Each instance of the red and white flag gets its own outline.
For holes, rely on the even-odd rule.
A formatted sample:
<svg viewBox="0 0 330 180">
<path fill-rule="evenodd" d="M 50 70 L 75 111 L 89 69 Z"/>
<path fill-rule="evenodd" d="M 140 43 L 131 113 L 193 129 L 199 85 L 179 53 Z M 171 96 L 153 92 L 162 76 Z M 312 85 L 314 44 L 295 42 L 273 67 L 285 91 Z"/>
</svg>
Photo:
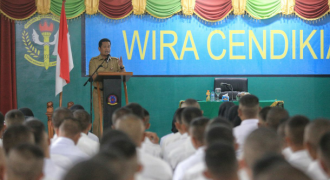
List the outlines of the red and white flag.
<svg viewBox="0 0 330 180">
<path fill-rule="evenodd" d="M 65 1 L 63 1 L 62 6 L 60 21 L 59 29 L 56 35 L 55 34 L 56 42 L 53 54 L 57 56 L 56 71 L 56 76 L 55 78 L 56 82 L 55 91 L 55 96 L 56 96 L 63 91 L 63 87 L 70 82 L 70 71 L 74 68 L 71 47 L 70 41 L 70 37 L 67 24 L 65 9 Z"/>
</svg>

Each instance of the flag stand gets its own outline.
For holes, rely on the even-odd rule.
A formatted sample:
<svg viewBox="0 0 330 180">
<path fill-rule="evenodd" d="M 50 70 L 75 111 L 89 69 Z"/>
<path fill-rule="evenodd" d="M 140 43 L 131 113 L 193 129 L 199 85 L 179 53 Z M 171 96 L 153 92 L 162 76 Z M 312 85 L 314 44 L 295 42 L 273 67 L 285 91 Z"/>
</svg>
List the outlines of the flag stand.
<svg viewBox="0 0 330 180">
<path fill-rule="evenodd" d="M 59 101 L 59 107 L 62 107 L 62 92 L 60 92 Z"/>
</svg>

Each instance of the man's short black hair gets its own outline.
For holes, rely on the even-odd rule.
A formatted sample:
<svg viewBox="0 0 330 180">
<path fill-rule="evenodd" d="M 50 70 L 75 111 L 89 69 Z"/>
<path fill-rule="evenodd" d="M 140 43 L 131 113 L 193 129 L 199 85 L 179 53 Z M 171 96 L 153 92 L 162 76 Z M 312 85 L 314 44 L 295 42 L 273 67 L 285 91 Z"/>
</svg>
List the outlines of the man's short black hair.
<svg viewBox="0 0 330 180">
<path fill-rule="evenodd" d="M 99 49 L 101 47 L 103 42 L 109 42 L 111 47 L 111 41 L 109 39 L 105 38 L 104 38 L 100 40 L 99 43 Z"/>
<path fill-rule="evenodd" d="M 114 138 L 108 141 L 107 141 L 106 145 L 103 145 L 102 150 L 103 151 L 111 151 L 116 152 L 123 157 L 123 158 L 128 159 L 135 157 L 137 155 L 136 146 L 130 139 L 122 138 Z"/>
<path fill-rule="evenodd" d="M 144 108 L 144 113 L 145 117 L 148 116 L 150 116 L 149 112 L 145 109 Z"/>
<path fill-rule="evenodd" d="M 72 118 L 73 117 L 73 113 L 68 109 L 66 108 L 60 107 L 56 109 L 55 109 L 54 113 L 53 111 L 52 120 L 53 125 L 55 128 L 59 128 L 61 124 L 64 120 L 64 119 L 68 118 Z"/>
<path fill-rule="evenodd" d="M 232 129 L 227 128 L 229 127 L 221 126 L 216 126 L 209 129 L 204 133 L 206 133 L 205 138 L 205 143 L 208 147 L 209 146 L 217 142 L 220 142 L 229 144 L 233 146 L 234 146 L 235 140 Z"/>
<path fill-rule="evenodd" d="M 270 106 L 265 106 L 267 107 L 264 107 L 260 110 L 258 116 L 259 114 L 260 119 L 264 122 L 266 122 L 267 115 L 271 108 Z"/>
<path fill-rule="evenodd" d="M 266 118 L 266 122 L 268 127 L 270 127 L 276 130 L 277 130 L 278 126 L 285 121 L 288 120 L 289 116 L 289 115 L 288 111 L 281 107 L 272 107 L 268 112 Z"/>
<path fill-rule="evenodd" d="M 182 120 L 183 122 L 188 125 L 190 124 L 192 120 L 198 117 L 201 117 L 202 116 L 202 112 L 199 108 L 193 107 L 186 107 L 182 112 L 182 116 L 181 114 Z"/>
<path fill-rule="evenodd" d="M 237 174 L 238 168 L 238 163 L 236 158 L 236 154 L 233 146 L 229 144 L 223 143 L 218 142 L 211 145 L 206 149 L 205 156 L 205 163 L 208 170 L 215 176 L 220 179 L 229 179 L 235 177 L 235 174 Z"/>
<path fill-rule="evenodd" d="M 19 110 L 24 114 L 25 118 L 34 117 L 34 115 L 31 109 L 30 109 L 26 107 L 18 109 Z"/>
<path fill-rule="evenodd" d="M 31 119 L 33 120 L 30 120 L 26 122 L 25 123 L 26 126 L 29 127 L 34 135 L 34 139 L 37 146 L 41 147 L 44 139 L 42 138 L 47 138 L 44 135 L 45 130 L 45 126 L 44 125 L 41 121 L 36 119 Z"/>
<path fill-rule="evenodd" d="M 110 142 L 114 140 L 112 139 L 124 139 L 131 140 L 129 136 L 125 133 L 121 131 L 113 129 L 107 129 L 103 134 L 103 135 L 100 140 L 100 149 L 101 149 L 107 145 L 109 141 Z"/>
<path fill-rule="evenodd" d="M 214 118 L 210 121 L 210 122 L 207 129 L 209 129 L 216 126 L 224 126 L 230 129 L 233 129 L 233 127 L 232 123 L 227 120 L 226 118 L 220 117 L 219 116 Z"/>
<path fill-rule="evenodd" d="M 25 116 L 24 115 L 20 110 L 14 109 L 9 111 L 5 114 L 5 122 L 7 126 L 7 127 L 13 125 L 19 125 L 23 124 L 24 120 L 25 120 Z"/>
<path fill-rule="evenodd" d="M 262 173 L 272 168 L 272 166 L 281 164 L 285 165 L 289 165 L 289 164 L 282 155 L 278 154 L 266 154 L 265 156 L 258 160 L 256 162 L 253 166 L 252 171 L 253 169 L 253 176 L 257 176 Z"/>
<path fill-rule="evenodd" d="M 173 117 L 176 122 L 177 119 L 179 123 L 182 124 L 182 113 L 184 109 L 185 108 L 178 108 L 175 112 L 174 117 Z"/>
<path fill-rule="evenodd" d="M 118 180 L 120 179 L 120 175 L 113 169 L 109 168 L 109 166 L 106 166 L 105 162 L 101 162 L 97 160 L 93 160 L 84 161 L 79 163 L 69 170 L 67 174 L 65 175 L 63 180 L 97 180 L 110 180 L 108 179 L 114 180 Z"/>
<path fill-rule="evenodd" d="M 121 107 L 121 108 L 116 109 L 113 114 L 112 117 L 112 125 L 115 125 L 116 121 L 120 118 L 124 116 L 132 113 L 132 110 L 129 108 L 125 107 Z"/>
<path fill-rule="evenodd" d="M 296 116 L 291 117 L 288 121 L 285 127 L 286 128 L 285 132 L 286 136 L 288 136 L 295 145 L 299 145 L 302 146 L 304 142 L 304 136 L 305 128 L 308 124 L 310 122 L 308 118 L 304 116 L 300 115 L 296 115 Z"/>
<path fill-rule="evenodd" d="M 29 128 L 23 125 L 13 125 L 9 127 L 8 128 L 4 133 L 3 136 L 3 146 L 5 150 L 5 153 L 8 154 L 11 149 L 17 145 L 23 143 L 34 143 L 34 139 L 33 134 Z"/>
<path fill-rule="evenodd" d="M 330 132 L 328 132 L 324 134 L 320 140 L 319 145 L 319 150 L 321 154 L 320 154 L 322 158 L 327 166 L 328 168 L 330 165 Z"/>
<path fill-rule="evenodd" d="M 233 102 L 223 102 L 219 107 L 218 116 L 225 117 L 227 118 L 228 117 L 228 113 L 230 108 L 235 105 Z"/>
<path fill-rule="evenodd" d="M 239 103 L 239 109 L 241 109 L 243 114 L 248 118 L 252 118 L 256 117 L 259 111 L 259 101 L 258 97 L 254 95 L 248 94 L 249 95 L 244 95 L 244 96 L 240 98 Z"/>
<path fill-rule="evenodd" d="M 77 111 L 76 109 L 73 113 L 74 118 L 78 119 L 80 121 L 81 127 L 82 129 L 80 130 L 84 131 L 88 128 L 91 122 L 91 118 L 88 112 L 84 110 L 78 109 Z"/>
<path fill-rule="evenodd" d="M 144 109 L 140 104 L 136 103 L 130 103 L 125 106 L 125 107 L 131 110 L 133 114 L 137 116 L 142 119 L 144 119 L 145 115 L 144 113 Z"/>
<path fill-rule="evenodd" d="M 195 138 L 197 140 L 202 143 L 204 142 L 204 138 L 205 130 L 207 125 L 210 121 L 210 119 L 206 117 L 200 117 L 193 119 L 193 120 L 190 124 L 190 129 L 191 127 L 190 133 L 191 131 L 191 136 Z"/>
<path fill-rule="evenodd" d="M 70 109 L 72 112 L 76 111 L 77 110 L 85 110 L 83 106 L 78 104 L 73 105 Z"/>
</svg>

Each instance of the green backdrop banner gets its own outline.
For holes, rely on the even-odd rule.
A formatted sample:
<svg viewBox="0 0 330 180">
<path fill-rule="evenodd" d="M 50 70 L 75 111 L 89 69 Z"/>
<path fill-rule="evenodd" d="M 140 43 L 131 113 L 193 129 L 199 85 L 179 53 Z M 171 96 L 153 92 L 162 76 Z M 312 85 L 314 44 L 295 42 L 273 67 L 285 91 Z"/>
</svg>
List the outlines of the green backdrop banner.
<svg viewBox="0 0 330 180">
<path fill-rule="evenodd" d="M 253 18 L 260 19 L 267 19 L 272 17 L 276 15 L 281 12 L 281 0 L 266 0 L 268 1 L 262 0 L 247 0 L 246 5 L 246 10 Z"/>
</svg>

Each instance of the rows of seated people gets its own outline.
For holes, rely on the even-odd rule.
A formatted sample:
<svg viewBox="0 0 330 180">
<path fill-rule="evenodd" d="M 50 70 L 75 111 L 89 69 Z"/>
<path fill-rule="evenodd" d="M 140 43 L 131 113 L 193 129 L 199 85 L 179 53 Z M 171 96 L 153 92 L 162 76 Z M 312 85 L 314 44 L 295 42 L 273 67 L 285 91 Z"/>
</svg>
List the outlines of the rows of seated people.
<svg viewBox="0 0 330 180">
<path fill-rule="evenodd" d="M 294 180 L 326 180 L 330 178 L 330 120 L 321 118 L 310 121 L 307 117 L 301 115 L 289 116 L 288 111 L 280 107 L 260 107 L 258 98 L 253 95 L 245 95 L 239 101 L 239 106 L 230 102 L 222 103 L 219 109 L 219 116 L 212 119 L 203 116 L 203 112 L 195 99 L 187 99 L 174 113 L 172 123 L 172 133 L 159 138 L 156 133 L 148 131 L 150 124 L 150 117 L 149 112 L 137 103 L 131 103 L 116 110 L 112 117 L 112 127 L 104 131 L 103 136 L 99 138 L 90 132 L 91 128 L 91 117 L 82 106 L 76 105 L 70 109 L 64 108 L 58 108 L 53 112 L 52 123 L 55 133 L 53 138 L 49 139 L 43 123 L 39 120 L 34 118 L 32 112 L 27 108 L 9 111 L 3 116 L 0 112 L 0 131 L 2 135 L 0 151 L 0 179 L 11 180 L 153 180 L 279 180 L 287 179 Z"/>
</svg>

